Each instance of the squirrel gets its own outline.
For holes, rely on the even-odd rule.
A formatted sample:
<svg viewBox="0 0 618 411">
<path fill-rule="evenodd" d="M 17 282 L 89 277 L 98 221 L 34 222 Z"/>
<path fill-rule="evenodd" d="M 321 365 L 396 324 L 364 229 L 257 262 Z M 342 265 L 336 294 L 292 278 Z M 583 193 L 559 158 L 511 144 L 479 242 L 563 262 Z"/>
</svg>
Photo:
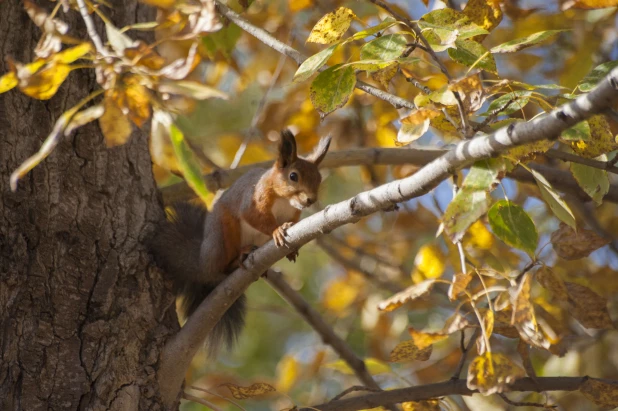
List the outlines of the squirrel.
<svg viewBox="0 0 618 411">
<path fill-rule="evenodd" d="M 324 158 L 330 146 L 330 137 L 322 138 L 312 153 L 304 158 L 297 156 L 296 140 L 288 129 L 282 131 L 276 161 L 270 169 L 254 169 L 243 175 L 228 188 L 215 203 L 210 212 L 203 206 L 184 202 L 173 205 L 170 219 L 163 222 L 151 242 L 150 247 L 156 263 L 174 279 L 174 292 L 182 297 L 181 312 L 187 319 L 225 277 L 239 267 L 249 253 L 272 238 L 278 247 L 287 246 L 286 230 L 299 221 L 301 211 L 316 202 L 321 179 L 318 167 Z M 211 355 L 215 354 L 223 342 L 230 349 L 236 341 L 243 327 L 246 308 L 246 298 L 243 294 L 228 310 L 214 328 L 206 343 Z M 295 263 L 299 250 L 292 250 L 286 257 Z"/>
</svg>

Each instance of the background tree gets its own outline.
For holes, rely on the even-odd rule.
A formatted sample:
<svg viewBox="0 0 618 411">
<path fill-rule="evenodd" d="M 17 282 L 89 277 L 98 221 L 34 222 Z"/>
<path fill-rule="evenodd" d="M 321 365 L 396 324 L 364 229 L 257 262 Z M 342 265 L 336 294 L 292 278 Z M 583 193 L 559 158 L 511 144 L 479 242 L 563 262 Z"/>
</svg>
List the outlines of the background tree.
<svg viewBox="0 0 618 411">
<path fill-rule="evenodd" d="M 614 185 L 616 138 L 616 6 L 613 1 L 580 0 L 555 4 L 482 0 L 416 3 L 289 1 L 227 3 L 143 0 L 149 6 L 82 1 L 70 2 L 2 2 L 5 63 L 0 76 L 3 192 L 2 253 L 2 408 L 173 408 L 181 395 L 193 402 L 186 407 L 235 408 L 274 409 L 308 406 L 320 409 L 353 410 L 403 403 L 404 409 L 546 407 L 573 409 L 616 406 L 616 363 L 608 354 L 614 342 L 616 245 L 612 242 L 618 190 Z M 254 253 L 246 266 L 230 276 L 178 332 L 171 294 L 143 248 L 162 214 L 144 145 L 149 141 L 155 178 L 167 203 L 196 197 L 210 205 L 217 190 L 228 186 L 255 163 L 271 159 L 278 130 L 292 126 L 303 152 L 329 132 L 336 148 L 326 157 L 322 208 L 288 231 L 296 247 L 317 238 L 316 244 L 303 247 L 297 264 L 279 263 L 286 276 L 274 271 L 251 288 L 249 325 L 236 351 L 208 360 L 199 345 L 228 305 L 285 253 L 269 243 Z M 146 139 L 131 123 L 151 134 Z"/>
</svg>

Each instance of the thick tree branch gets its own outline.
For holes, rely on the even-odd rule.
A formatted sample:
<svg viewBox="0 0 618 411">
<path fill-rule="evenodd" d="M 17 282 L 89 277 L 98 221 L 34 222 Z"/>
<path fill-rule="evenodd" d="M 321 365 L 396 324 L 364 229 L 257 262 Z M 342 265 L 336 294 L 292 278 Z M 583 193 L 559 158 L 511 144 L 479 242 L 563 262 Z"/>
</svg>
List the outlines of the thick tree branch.
<svg viewBox="0 0 618 411">
<path fill-rule="evenodd" d="M 364 361 L 355 354 L 346 342 L 341 339 L 314 308 L 309 305 L 300 294 L 290 287 L 283 277 L 281 273 L 269 270 L 266 277 L 266 281 L 289 303 L 290 303 L 310 326 L 321 336 L 324 343 L 330 345 L 339 356 L 353 369 L 355 374 L 362 383 L 368 388 L 382 390 L 374 380 L 367 370 Z"/>
<path fill-rule="evenodd" d="M 322 211 L 304 219 L 287 230 L 289 247 L 277 248 L 272 240 L 249 255 L 244 265 L 226 278 L 201 304 L 177 335 L 169 339 L 161 354 L 158 375 L 162 398 L 170 405 L 174 402 L 191 360 L 207 336 L 229 307 L 246 289 L 255 280 L 276 262 L 287 255 L 291 249 L 297 249 L 308 242 L 343 225 L 355 222 L 368 215 L 391 207 L 396 204 L 427 193 L 458 169 L 465 167 L 477 160 L 492 157 L 515 146 L 545 139 L 555 139 L 566 129 L 585 119 L 606 109 L 618 98 L 618 68 L 616 68 L 589 93 L 585 94 L 547 114 L 526 122 L 515 123 L 501 129 L 490 135 L 482 136 L 457 144 L 453 149 L 425 166 L 410 176 L 358 194 L 350 199 L 328 206 Z"/>
<path fill-rule="evenodd" d="M 448 151 L 437 149 L 395 148 L 364 148 L 360 149 L 343 150 L 328 153 L 324 161 L 320 164 L 320 168 L 335 168 L 349 166 L 372 165 L 397 165 L 410 164 L 420 166 L 426 165 Z M 248 171 L 255 168 L 270 168 L 274 161 L 267 161 L 228 170 L 221 169 L 202 176 L 208 188 L 212 193 L 226 188 Z M 533 168 L 542 173 L 554 187 L 560 190 L 575 193 L 584 200 L 590 199 L 582 190 L 569 172 L 558 170 L 554 168 L 536 164 L 529 164 Z M 184 181 L 161 189 L 165 203 L 169 204 L 194 198 L 195 194 Z M 519 181 L 536 184 L 531 174 L 522 168 L 518 168 L 508 176 Z M 618 203 L 618 186 L 611 184 L 609 192 L 604 199 L 611 202 Z M 581 160 L 588 160 L 576 155 L 577 159 L 568 160 L 584 164 Z M 597 162 L 602 164 L 597 168 L 606 169 L 606 162 Z M 550 150 L 547 155 L 552 157 L 557 150 Z M 594 166 L 595 164 L 586 161 L 585 165 Z"/>
<path fill-rule="evenodd" d="M 299 66 L 307 58 L 296 50 L 275 38 L 266 31 L 253 25 L 229 8 L 216 0 L 217 7 L 221 14 L 233 22 L 246 32 L 273 49 L 293 59 Z M 397 108 L 417 109 L 414 103 L 374 87 L 362 81 L 357 81 L 356 88 L 383 100 L 388 102 Z"/>
<path fill-rule="evenodd" d="M 469 396 L 479 391 L 468 389 L 466 380 L 460 379 L 425 385 L 379 392 L 331 402 L 300 409 L 302 411 L 318 410 L 323 411 L 351 411 L 411 401 L 420 401 L 452 395 L 458 395 Z M 509 388 L 509 392 L 537 392 L 560 391 L 577 391 L 588 377 L 542 377 L 535 380 L 531 378 L 524 378 L 516 381 Z"/>
</svg>

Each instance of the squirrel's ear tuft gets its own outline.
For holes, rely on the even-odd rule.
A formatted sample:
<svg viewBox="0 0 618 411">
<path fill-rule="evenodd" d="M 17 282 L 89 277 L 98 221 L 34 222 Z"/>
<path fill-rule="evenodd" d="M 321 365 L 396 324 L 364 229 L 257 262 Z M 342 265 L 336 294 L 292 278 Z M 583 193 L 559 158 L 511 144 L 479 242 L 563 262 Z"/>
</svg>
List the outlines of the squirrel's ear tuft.
<svg viewBox="0 0 618 411">
<path fill-rule="evenodd" d="M 279 154 L 277 160 L 277 167 L 282 168 L 288 167 L 290 164 L 294 163 L 297 159 L 297 150 L 296 141 L 291 131 L 286 129 L 281 132 L 281 139 L 279 145 Z"/>
<path fill-rule="evenodd" d="M 321 163 L 325 156 L 329 148 L 331 141 L 331 137 L 327 136 L 320 139 L 319 143 L 312 153 L 307 157 L 307 161 L 309 161 L 317 165 Z"/>
</svg>

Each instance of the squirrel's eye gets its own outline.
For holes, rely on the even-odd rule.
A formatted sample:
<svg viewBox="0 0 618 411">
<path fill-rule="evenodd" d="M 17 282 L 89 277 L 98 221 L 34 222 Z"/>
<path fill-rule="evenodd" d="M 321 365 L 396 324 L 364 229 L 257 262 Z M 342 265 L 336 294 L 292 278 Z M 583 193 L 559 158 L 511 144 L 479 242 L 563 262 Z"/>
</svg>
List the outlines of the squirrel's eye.
<svg viewBox="0 0 618 411">
<path fill-rule="evenodd" d="M 296 172 L 291 172 L 293 173 L 290 173 L 289 177 L 291 181 L 297 182 L 298 180 L 298 176 Z"/>
</svg>

